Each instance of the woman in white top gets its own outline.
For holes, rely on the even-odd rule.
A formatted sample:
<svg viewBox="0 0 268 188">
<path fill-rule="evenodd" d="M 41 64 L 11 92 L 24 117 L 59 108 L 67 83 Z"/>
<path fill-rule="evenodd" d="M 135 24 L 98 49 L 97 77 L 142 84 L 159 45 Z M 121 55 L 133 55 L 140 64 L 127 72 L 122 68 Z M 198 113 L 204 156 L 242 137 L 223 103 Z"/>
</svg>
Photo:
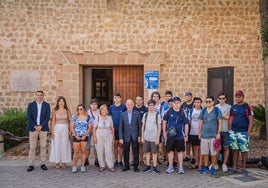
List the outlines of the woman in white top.
<svg viewBox="0 0 268 188">
<path fill-rule="evenodd" d="M 69 137 L 70 112 L 67 106 L 66 101 L 64 97 L 60 96 L 57 101 L 56 107 L 54 109 L 52 113 L 52 117 L 51 138 L 52 136 L 51 145 L 51 149 L 50 154 L 49 161 L 52 162 L 56 163 L 55 168 L 58 169 L 62 167 L 62 168 L 66 168 L 66 163 L 72 162 L 71 161 L 71 147 Z"/>
<path fill-rule="evenodd" d="M 94 125 L 93 132 L 94 142 L 96 145 L 97 154 L 100 167 L 98 170 L 102 172 L 105 168 L 104 159 L 105 157 L 107 164 L 110 171 L 113 172 L 115 171 L 113 161 L 113 150 L 112 150 L 114 134 L 114 130 L 112 118 L 108 115 L 108 106 L 103 104 L 100 108 L 100 116 L 94 121 Z"/>
</svg>

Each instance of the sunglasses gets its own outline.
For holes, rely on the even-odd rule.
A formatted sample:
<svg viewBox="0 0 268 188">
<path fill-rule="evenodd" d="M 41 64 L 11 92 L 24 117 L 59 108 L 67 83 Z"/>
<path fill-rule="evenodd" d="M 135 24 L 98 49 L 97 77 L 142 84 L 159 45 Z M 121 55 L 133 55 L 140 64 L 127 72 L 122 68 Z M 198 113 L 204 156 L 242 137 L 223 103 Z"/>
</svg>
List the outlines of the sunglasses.
<svg viewBox="0 0 268 188">
<path fill-rule="evenodd" d="M 227 98 L 221 97 L 217 98 L 220 100 L 225 100 Z"/>
<path fill-rule="evenodd" d="M 207 100 L 206 103 L 212 103 L 212 101 L 211 100 Z"/>
<path fill-rule="evenodd" d="M 83 111 L 83 108 L 78 108 L 77 111 Z"/>
</svg>

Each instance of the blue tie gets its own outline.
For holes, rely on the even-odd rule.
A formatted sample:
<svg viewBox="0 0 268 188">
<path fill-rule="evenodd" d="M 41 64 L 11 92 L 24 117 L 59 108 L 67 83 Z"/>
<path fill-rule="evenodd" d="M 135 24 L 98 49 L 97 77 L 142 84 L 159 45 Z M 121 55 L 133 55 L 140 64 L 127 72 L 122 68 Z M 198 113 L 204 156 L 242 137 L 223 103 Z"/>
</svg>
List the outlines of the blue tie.
<svg viewBox="0 0 268 188">
<path fill-rule="evenodd" d="M 128 112 L 128 114 L 129 126 L 131 123 L 132 113 L 130 112 Z"/>
</svg>

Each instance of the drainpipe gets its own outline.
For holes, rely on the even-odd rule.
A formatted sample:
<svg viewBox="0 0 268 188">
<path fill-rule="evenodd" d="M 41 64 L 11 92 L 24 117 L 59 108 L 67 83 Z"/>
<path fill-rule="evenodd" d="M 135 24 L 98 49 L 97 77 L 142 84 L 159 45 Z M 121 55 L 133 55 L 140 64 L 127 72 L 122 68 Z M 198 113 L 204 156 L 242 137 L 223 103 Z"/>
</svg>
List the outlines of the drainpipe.
<svg viewBox="0 0 268 188">
<path fill-rule="evenodd" d="M 4 155 L 4 137 L 1 133 L 0 135 L 0 159 L 2 159 Z"/>
</svg>

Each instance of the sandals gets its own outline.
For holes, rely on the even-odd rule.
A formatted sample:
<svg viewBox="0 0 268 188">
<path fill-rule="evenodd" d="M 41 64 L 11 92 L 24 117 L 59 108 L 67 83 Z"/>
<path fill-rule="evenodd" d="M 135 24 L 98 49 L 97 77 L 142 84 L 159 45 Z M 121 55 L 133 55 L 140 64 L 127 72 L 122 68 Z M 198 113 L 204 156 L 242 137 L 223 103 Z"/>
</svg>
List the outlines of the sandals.
<svg viewBox="0 0 268 188">
<path fill-rule="evenodd" d="M 101 172 L 103 172 L 105 168 L 106 167 L 100 167 L 99 170 Z"/>
<path fill-rule="evenodd" d="M 62 163 L 62 164 L 61 168 L 64 169 L 66 168 L 66 163 Z"/>
<path fill-rule="evenodd" d="M 56 163 L 55 167 L 56 169 L 60 169 L 61 167 L 59 163 Z"/>
<path fill-rule="evenodd" d="M 202 167 L 202 165 L 198 165 L 198 171 L 201 171 Z"/>
<path fill-rule="evenodd" d="M 108 169 L 110 170 L 108 171 L 115 172 L 115 170 L 113 167 Z"/>
</svg>

